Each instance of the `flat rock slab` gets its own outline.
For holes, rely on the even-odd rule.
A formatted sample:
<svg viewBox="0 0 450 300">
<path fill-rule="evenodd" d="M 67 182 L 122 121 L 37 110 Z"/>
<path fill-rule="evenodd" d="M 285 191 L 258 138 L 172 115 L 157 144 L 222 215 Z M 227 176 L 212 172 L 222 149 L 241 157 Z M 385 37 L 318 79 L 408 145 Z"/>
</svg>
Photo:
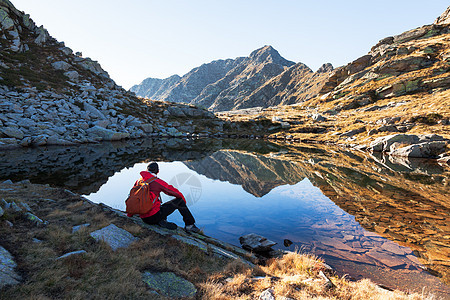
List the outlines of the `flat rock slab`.
<svg viewBox="0 0 450 300">
<path fill-rule="evenodd" d="M 172 298 L 195 297 L 197 290 L 194 285 L 190 282 L 178 276 L 171 272 L 144 272 L 142 276 L 143 280 L 151 289 L 156 290 L 160 294 L 167 297 Z"/>
<path fill-rule="evenodd" d="M 8 285 L 15 285 L 20 283 L 21 277 L 13 270 L 16 266 L 16 264 L 12 256 L 7 250 L 0 246 L 0 288 L 1 288 Z"/>
<path fill-rule="evenodd" d="M 134 237 L 132 234 L 125 230 L 120 228 L 113 224 L 108 225 L 108 226 L 93 232 L 89 235 L 98 241 L 102 240 L 105 242 L 111 247 L 114 252 L 119 248 L 127 248 L 133 242 L 138 240 L 138 238 Z"/>
</svg>

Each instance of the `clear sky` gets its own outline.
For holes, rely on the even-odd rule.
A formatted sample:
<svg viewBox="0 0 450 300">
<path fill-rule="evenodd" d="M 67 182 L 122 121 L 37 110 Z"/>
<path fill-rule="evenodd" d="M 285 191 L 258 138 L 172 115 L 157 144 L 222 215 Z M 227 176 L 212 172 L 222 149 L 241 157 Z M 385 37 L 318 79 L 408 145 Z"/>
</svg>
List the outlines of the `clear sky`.
<svg viewBox="0 0 450 300">
<path fill-rule="evenodd" d="M 176 74 L 183 75 L 193 68 L 213 60 L 247 56 L 254 50 L 266 45 L 272 45 L 284 58 L 296 62 L 303 62 L 315 71 L 324 63 L 331 62 L 335 67 L 343 65 L 365 54 L 382 38 L 431 23 L 449 6 L 449 0 L 379 0 L 375 1 L 359 0 L 225 0 L 126 0 L 10 0 L 18 9 L 30 14 L 37 25 L 44 25 L 51 35 L 76 52 L 80 51 L 85 56 L 97 60 L 117 83 L 127 89 L 148 77 L 163 78 Z"/>
</svg>

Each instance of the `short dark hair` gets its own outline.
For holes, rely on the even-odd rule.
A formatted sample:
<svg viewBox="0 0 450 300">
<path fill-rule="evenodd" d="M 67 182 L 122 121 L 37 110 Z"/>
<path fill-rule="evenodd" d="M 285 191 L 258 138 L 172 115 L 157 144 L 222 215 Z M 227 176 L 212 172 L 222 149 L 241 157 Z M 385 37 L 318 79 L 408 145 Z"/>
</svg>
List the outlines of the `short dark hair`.
<svg viewBox="0 0 450 300">
<path fill-rule="evenodd" d="M 159 167 L 157 163 L 156 162 L 152 162 L 147 166 L 147 170 L 152 173 L 158 173 L 159 171 Z"/>
</svg>

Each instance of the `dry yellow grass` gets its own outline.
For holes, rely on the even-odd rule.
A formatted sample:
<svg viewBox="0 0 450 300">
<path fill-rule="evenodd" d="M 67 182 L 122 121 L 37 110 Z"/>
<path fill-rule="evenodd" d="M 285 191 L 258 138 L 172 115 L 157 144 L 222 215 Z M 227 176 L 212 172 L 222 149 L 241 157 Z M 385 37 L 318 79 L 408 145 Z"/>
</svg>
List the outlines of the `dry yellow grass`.
<svg viewBox="0 0 450 300">
<path fill-rule="evenodd" d="M 390 291 L 380 288 L 368 279 L 361 280 L 357 282 L 351 282 L 344 278 L 328 275 L 335 287 L 328 287 L 324 278 L 318 274 L 325 271 L 322 262 L 313 256 L 296 252 L 285 254 L 282 258 L 273 259 L 267 262 L 266 266 L 260 266 L 260 269 L 265 275 L 261 277 L 255 277 L 255 273 L 248 272 L 235 274 L 231 277 L 226 277 L 220 278 L 216 277 L 201 285 L 203 293 L 203 299 L 218 299 L 222 300 L 241 299 L 257 299 L 262 292 L 270 288 L 273 292 L 275 299 L 353 299 L 364 300 L 368 299 L 417 300 L 430 300 L 435 299 L 433 295 L 417 294 L 419 293 L 409 294 L 398 291 Z"/>
</svg>

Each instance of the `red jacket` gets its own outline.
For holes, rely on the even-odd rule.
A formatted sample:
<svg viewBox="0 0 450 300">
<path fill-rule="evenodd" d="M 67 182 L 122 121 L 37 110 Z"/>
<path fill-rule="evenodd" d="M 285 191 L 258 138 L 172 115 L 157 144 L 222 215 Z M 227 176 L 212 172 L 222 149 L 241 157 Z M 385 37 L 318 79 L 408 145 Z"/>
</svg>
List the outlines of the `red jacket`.
<svg viewBox="0 0 450 300">
<path fill-rule="evenodd" d="M 164 181 L 158 178 L 149 183 L 150 190 L 157 195 L 157 199 L 154 204 L 152 208 L 148 213 L 144 214 L 140 214 L 140 217 L 143 218 L 149 217 L 157 213 L 160 209 L 161 204 L 160 191 L 168 195 L 183 199 L 186 203 L 186 201 L 182 193 L 171 185 L 168 184 Z M 145 181 L 149 179 L 156 176 L 148 171 L 143 171 L 139 174 L 143 177 L 141 179 Z M 139 179 L 135 184 L 135 187 L 138 183 Z M 129 218 L 133 215 L 128 214 Z"/>
</svg>

